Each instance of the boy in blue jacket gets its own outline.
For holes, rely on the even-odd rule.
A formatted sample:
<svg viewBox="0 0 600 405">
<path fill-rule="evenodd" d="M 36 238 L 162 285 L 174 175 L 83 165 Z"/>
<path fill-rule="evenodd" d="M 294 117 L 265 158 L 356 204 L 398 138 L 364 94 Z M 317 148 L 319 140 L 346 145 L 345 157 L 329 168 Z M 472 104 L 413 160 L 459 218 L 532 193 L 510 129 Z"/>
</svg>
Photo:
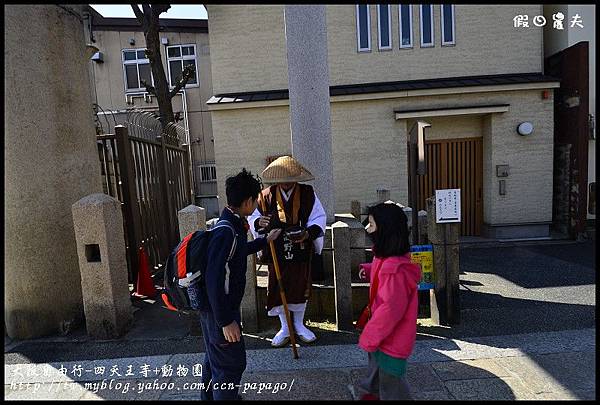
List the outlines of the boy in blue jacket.
<svg viewBox="0 0 600 405">
<path fill-rule="evenodd" d="M 261 190 L 260 182 L 249 172 L 244 169 L 239 173 L 226 180 L 227 207 L 223 210 L 219 220 L 219 225 L 227 225 L 213 230 L 208 246 L 206 271 L 204 281 L 191 286 L 188 291 L 192 307 L 199 310 L 205 346 L 205 357 L 202 372 L 202 381 L 204 385 L 201 395 L 203 400 L 239 399 L 238 390 L 242 375 L 246 367 L 246 356 L 244 340 L 240 330 L 241 316 L 240 306 L 244 293 L 246 279 L 247 255 L 253 254 L 265 248 L 268 241 L 275 240 L 281 234 L 281 229 L 274 229 L 265 237 L 259 238 L 251 242 L 247 242 L 247 234 L 249 227 L 245 217 L 251 214 L 257 208 L 257 199 Z M 234 248 L 234 233 L 229 227 L 234 229 L 236 237 Z M 233 256 L 228 260 L 233 248 Z"/>
</svg>

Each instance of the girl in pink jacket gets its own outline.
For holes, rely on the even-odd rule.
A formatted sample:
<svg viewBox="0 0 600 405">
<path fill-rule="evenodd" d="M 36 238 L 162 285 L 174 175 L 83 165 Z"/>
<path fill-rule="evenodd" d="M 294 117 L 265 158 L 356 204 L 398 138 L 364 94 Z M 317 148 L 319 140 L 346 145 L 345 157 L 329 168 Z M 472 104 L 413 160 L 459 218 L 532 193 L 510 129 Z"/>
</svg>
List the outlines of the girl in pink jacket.
<svg viewBox="0 0 600 405">
<path fill-rule="evenodd" d="M 373 263 L 361 265 L 364 272 L 363 278 L 370 280 L 371 289 L 377 289 L 371 311 L 371 316 L 360 336 L 359 346 L 368 353 L 369 363 L 367 376 L 359 381 L 358 391 L 363 399 L 412 399 L 405 376 L 407 359 L 412 352 L 416 338 L 416 329 L 418 305 L 417 285 L 421 277 L 421 267 L 410 262 L 407 218 L 404 212 L 398 205 L 391 203 L 382 203 L 369 208 L 369 224 L 366 229 L 373 242 Z"/>
</svg>

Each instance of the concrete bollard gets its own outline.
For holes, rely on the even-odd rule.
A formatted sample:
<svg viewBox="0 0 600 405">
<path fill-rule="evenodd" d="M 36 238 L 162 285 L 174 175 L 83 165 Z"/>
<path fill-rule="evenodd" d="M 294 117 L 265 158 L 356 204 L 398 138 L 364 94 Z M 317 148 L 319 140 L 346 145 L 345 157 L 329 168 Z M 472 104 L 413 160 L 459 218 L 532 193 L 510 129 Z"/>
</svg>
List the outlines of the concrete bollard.
<svg viewBox="0 0 600 405">
<path fill-rule="evenodd" d="M 178 214 L 180 240 L 184 240 L 182 239 L 189 234 L 198 230 L 206 230 L 206 211 L 204 208 L 191 204 L 179 211 Z"/>
<path fill-rule="evenodd" d="M 336 330 L 353 330 L 352 307 L 351 270 L 350 230 L 347 223 L 339 221 L 332 224 L 333 265 L 336 317 Z"/>
<path fill-rule="evenodd" d="M 83 198 L 72 205 L 72 211 L 81 277 L 81 283 L 87 330 L 88 335 L 100 339 L 116 338 L 124 334 L 133 323 L 133 314 L 128 283 L 127 264 L 121 207 L 121 203 L 116 199 L 104 194 L 93 194 Z"/>
<path fill-rule="evenodd" d="M 241 317 L 244 331 L 249 332 L 256 332 L 259 330 L 258 311 L 257 283 L 256 266 L 256 254 L 247 255 L 246 285 L 241 305 Z M 248 241 L 253 241 L 252 233 L 248 231 Z"/>
<path fill-rule="evenodd" d="M 427 218 L 428 238 L 433 247 L 433 253 L 435 280 L 435 289 L 431 296 L 431 317 L 433 322 L 442 325 L 455 325 L 460 323 L 459 278 L 459 245 L 460 223 L 436 223 L 435 197 L 427 198 Z"/>
</svg>

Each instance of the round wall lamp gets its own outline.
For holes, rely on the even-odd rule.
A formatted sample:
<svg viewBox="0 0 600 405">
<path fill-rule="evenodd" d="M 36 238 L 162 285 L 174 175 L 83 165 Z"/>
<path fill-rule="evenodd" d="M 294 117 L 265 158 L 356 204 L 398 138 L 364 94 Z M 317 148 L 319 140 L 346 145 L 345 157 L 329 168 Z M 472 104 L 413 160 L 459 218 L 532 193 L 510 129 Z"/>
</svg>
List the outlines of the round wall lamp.
<svg viewBox="0 0 600 405">
<path fill-rule="evenodd" d="M 518 135 L 525 136 L 532 134 L 532 133 L 534 129 L 533 124 L 530 122 L 524 122 L 520 124 L 519 124 L 517 128 Z"/>
</svg>

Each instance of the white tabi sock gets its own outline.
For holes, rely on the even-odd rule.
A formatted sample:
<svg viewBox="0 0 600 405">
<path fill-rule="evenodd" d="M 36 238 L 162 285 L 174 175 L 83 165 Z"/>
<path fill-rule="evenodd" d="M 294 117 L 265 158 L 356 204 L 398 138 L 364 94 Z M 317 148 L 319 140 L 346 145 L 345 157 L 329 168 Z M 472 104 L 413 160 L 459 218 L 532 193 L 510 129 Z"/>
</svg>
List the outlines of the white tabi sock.
<svg viewBox="0 0 600 405">
<path fill-rule="evenodd" d="M 294 328 L 296 333 L 303 341 L 308 342 L 315 341 L 316 337 L 313 332 L 306 327 L 303 322 L 305 310 L 300 311 L 293 311 L 293 318 Z"/>
<path fill-rule="evenodd" d="M 281 324 L 281 328 L 273 338 L 272 341 L 272 346 L 278 347 L 287 343 L 287 341 L 290 336 L 287 322 L 285 314 L 279 314 Z"/>
</svg>

